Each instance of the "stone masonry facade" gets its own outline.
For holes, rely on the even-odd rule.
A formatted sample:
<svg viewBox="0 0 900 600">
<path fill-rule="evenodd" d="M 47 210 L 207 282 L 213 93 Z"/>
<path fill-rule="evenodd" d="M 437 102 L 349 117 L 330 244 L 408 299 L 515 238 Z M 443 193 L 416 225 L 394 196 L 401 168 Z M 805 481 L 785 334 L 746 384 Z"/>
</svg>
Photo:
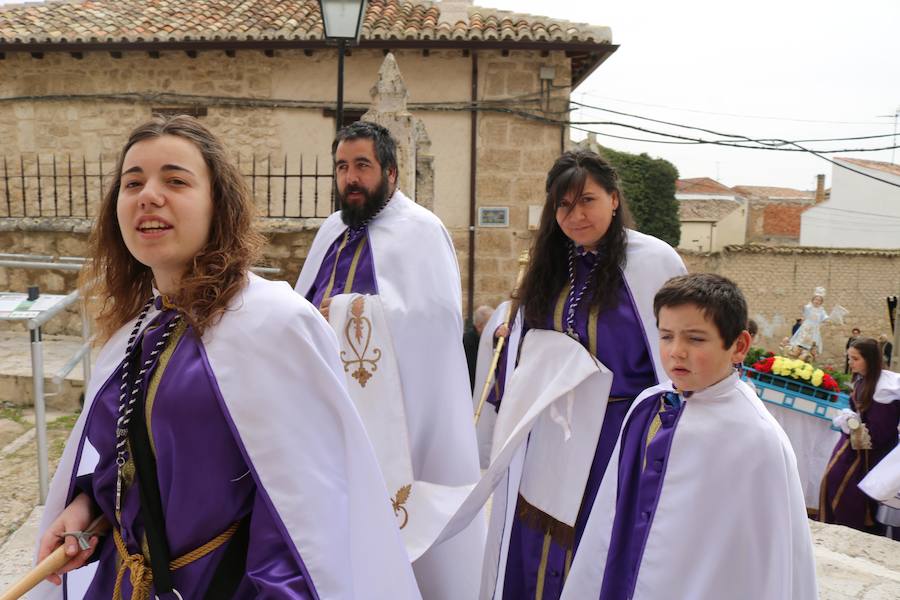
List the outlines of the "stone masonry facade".
<svg viewBox="0 0 900 600">
<path fill-rule="evenodd" d="M 270 157 L 278 169 L 285 154 L 293 158 L 319 159 L 318 173 L 330 172 L 330 143 L 334 124 L 319 107 L 265 105 L 278 97 L 300 103 L 328 97 L 334 92 L 321 81 L 325 73 L 332 73 L 332 51 L 277 50 L 269 56 L 260 51 L 240 51 L 228 58 L 221 52 L 201 52 L 190 58 L 183 52 L 161 52 L 155 59 L 142 52 L 124 52 L 117 58 L 105 52 L 85 52 L 80 59 L 65 53 L 46 52 L 40 60 L 24 53 L 7 53 L 0 66 L 0 128 L 4 155 L 10 156 L 9 173 L 18 173 L 18 156 L 33 164 L 25 170 L 34 175 L 33 161 L 40 159 L 44 190 L 42 210 L 38 210 L 35 178 L 26 179 L 27 215 L 49 217 L 54 213 L 47 186 L 54 155 L 60 176 L 68 173 L 67 157 L 72 157 L 75 180 L 72 193 L 73 212 L 82 215 L 87 202 L 92 217 L 102 189 L 107 189 L 117 153 L 130 130 L 158 108 L 206 109 L 202 119 L 242 160 L 242 172 L 249 172 L 249 156 Z M 538 120 L 487 108 L 477 111 L 475 182 L 477 206 L 510 208 L 509 228 L 475 228 L 475 304 L 495 304 L 508 295 L 515 283 L 517 267 L 514 257 L 530 246 L 532 234 L 528 229 L 528 206 L 543 204 L 545 174 L 559 154 L 567 132 L 562 126 L 539 121 L 553 118 L 566 108 L 572 64 L 563 51 L 481 50 L 475 53 L 478 66 L 478 101 L 505 101 Z M 448 98 L 455 102 L 468 101 L 472 58 L 459 51 L 433 51 L 427 56 L 409 49 L 395 53 L 410 93 L 410 113 L 423 120 L 432 143 L 434 210 L 448 226 L 459 256 L 467 312 L 469 237 L 469 111 L 446 112 L 414 103 Z M 305 253 L 284 238 L 306 239 L 311 224 L 299 219 L 273 227 L 272 259 L 289 260 L 293 278 Z M 348 79 L 348 106 L 367 107 L 382 51 L 363 50 L 353 53 L 370 75 Z M 453 88 L 437 96 L 428 78 L 437 66 L 454 72 Z M 12 201 L 10 215 L 20 218 L 21 179 L 11 175 L 6 181 Z M 27 242 L 24 236 L 2 246 L 4 252 L 39 252 L 25 249 L 45 242 Z M 63 208 L 70 202 L 65 177 L 55 191 Z M 267 190 L 259 186 L 255 193 L 261 209 L 265 210 Z M 215 97 L 241 98 L 232 106 L 205 100 Z M 78 177 L 84 167 L 89 174 L 86 195 Z M 320 196 L 328 197 L 330 180 L 320 180 Z M 0 213 L 5 214 L 6 187 L 0 188 Z M 26 227 L 32 232 L 51 222 L 40 219 Z M 327 201 L 321 201 L 315 216 L 327 215 Z M 552 68 L 551 80 L 540 80 L 541 69 Z M 305 73 L 311 73 L 310 85 L 301 85 Z M 15 231 L 15 218 L 2 225 Z M 192 105 L 190 95 L 202 97 Z M 50 251 L 45 254 L 82 254 Z M 50 226 L 47 237 L 57 235 Z"/>
<path fill-rule="evenodd" d="M 506 228 L 476 227 L 475 246 L 475 283 L 474 306 L 485 304 L 494 306 L 506 299 L 514 288 L 518 270 L 517 257 L 531 246 L 532 233 L 528 228 L 528 206 L 543 206 L 546 173 L 561 152 L 563 136 L 569 133 L 558 126 L 498 112 L 482 111 L 478 115 L 478 143 L 476 173 L 476 194 L 478 207 L 509 207 L 510 226 Z M 486 101 L 510 99 L 524 96 L 539 88 L 538 74 L 542 65 L 555 68 L 553 89 L 566 87 L 569 83 L 567 59 L 560 53 L 546 57 L 537 52 L 520 52 L 521 58 L 511 62 L 499 52 L 479 54 L 479 98 Z M 460 262 L 463 290 L 467 290 L 468 229 L 455 227 L 451 232 Z M 556 111 L 565 109 L 568 98 L 562 91 L 552 91 L 547 107 Z M 533 111 L 538 116 L 550 114 Z"/>
<path fill-rule="evenodd" d="M 827 324 L 823 329 L 824 351 L 823 359 L 836 365 L 843 363 L 844 345 L 852 327 L 859 327 L 865 335 L 891 334 L 885 298 L 900 293 L 900 251 L 882 251 L 749 246 L 729 246 L 721 253 L 705 254 L 682 252 L 682 256 L 690 272 L 714 272 L 733 279 L 743 290 L 748 299 L 750 316 L 758 321 L 761 330 L 758 345 L 774 351 L 789 333 L 794 319 L 802 317 L 802 310 L 817 285 L 827 289 L 825 307 L 830 311 L 836 303 L 850 311 L 843 326 Z M 506 299 L 514 283 L 518 252 L 527 247 L 528 238 L 513 232 L 488 233 L 477 240 L 484 255 L 477 258 L 476 267 L 480 269 L 481 286 L 476 296 L 476 302 L 494 305 Z M 294 283 L 319 225 L 320 220 L 309 220 L 303 224 L 267 219 L 264 229 L 269 238 L 261 264 L 283 269 L 281 275 L 266 276 Z M 85 256 L 88 221 L 73 221 L 55 231 L 0 230 L 0 246 L 21 253 L 69 256 Z M 46 293 L 68 293 L 76 287 L 77 277 L 74 273 L 0 268 L 0 290 L 24 291 L 28 285 L 38 285 Z M 47 333 L 80 334 L 80 316 L 74 310 L 51 321 L 45 329 Z M 465 292 L 465 263 L 461 261 L 462 288 Z M 464 240 L 456 246 L 465 248 Z"/>
</svg>

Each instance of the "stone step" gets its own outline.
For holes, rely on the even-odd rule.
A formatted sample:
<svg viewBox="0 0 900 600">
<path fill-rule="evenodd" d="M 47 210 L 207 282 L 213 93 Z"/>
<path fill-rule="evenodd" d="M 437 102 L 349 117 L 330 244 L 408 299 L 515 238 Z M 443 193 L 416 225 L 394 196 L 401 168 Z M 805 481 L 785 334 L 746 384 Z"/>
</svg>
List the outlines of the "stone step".
<svg viewBox="0 0 900 600">
<path fill-rule="evenodd" d="M 81 337 L 61 335 L 43 335 L 42 351 L 44 366 L 44 381 L 45 401 L 48 408 L 67 411 L 76 410 L 79 406 L 79 399 L 84 390 L 83 371 L 80 363 L 68 373 L 59 385 L 53 384 L 53 376 L 68 362 L 83 344 Z M 0 331 L 0 403 L 15 406 L 33 406 L 33 385 L 30 338 L 28 331 Z"/>
</svg>

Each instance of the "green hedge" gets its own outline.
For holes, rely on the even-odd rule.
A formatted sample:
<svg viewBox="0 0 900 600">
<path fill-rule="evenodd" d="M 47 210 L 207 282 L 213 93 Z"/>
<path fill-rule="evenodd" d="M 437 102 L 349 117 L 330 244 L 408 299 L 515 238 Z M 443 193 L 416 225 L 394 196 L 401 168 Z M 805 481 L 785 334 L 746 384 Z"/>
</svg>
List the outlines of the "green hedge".
<svg viewBox="0 0 900 600">
<path fill-rule="evenodd" d="M 676 181 L 679 176 L 676 167 L 666 160 L 652 158 L 644 153 L 637 155 L 601 147 L 600 153 L 615 166 L 621 178 L 623 190 L 637 229 L 642 232 L 660 238 L 674 247 L 678 245 L 680 238 L 680 226 L 677 201 L 675 197 Z"/>
</svg>

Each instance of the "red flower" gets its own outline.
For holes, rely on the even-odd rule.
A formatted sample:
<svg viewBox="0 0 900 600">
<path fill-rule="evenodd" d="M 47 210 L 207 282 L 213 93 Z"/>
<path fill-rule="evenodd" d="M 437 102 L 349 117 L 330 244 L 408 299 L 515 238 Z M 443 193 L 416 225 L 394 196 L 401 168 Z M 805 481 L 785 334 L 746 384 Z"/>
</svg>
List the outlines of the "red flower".
<svg viewBox="0 0 900 600">
<path fill-rule="evenodd" d="M 770 373 L 775 359 L 773 355 L 766 358 L 758 361 L 752 365 L 752 368 L 760 372 L 766 373 Z"/>
<path fill-rule="evenodd" d="M 839 387 L 835 379 L 831 375 L 827 374 L 824 374 L 822 383 L 820 387 L 833 392 L 839 392 Z"/>
</svg>

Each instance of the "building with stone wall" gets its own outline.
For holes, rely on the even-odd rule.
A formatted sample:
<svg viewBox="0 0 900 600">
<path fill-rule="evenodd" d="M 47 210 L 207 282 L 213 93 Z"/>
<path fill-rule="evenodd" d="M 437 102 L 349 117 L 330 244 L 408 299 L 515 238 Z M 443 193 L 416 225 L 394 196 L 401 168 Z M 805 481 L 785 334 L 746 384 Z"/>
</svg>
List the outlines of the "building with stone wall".
<svg viewBox="0 0 900 600">
<path fill-rule="evenodd" d="M 822 330 L 824 350 L 821 359 L 843 366 L 843 355 L 846 341 L 853 327 L 859 327 L 864 335 L 875 337 L 882 333 L 892 336 L 886 301 L 887 296 L 900 294 L 900 250 L 862 250 L 754 245 L 728 246 L 720 253 L 695 253 L 680 251 L 690 272 L 714 272 L 732 279 L 742 288 L 748 300 L 750 316 L 760 324 L 759 345 L 775 352 L 785 336 L 789 336 L 794 320 L 802 317 L 803 306 L 810 301 L 816 286 L 826 287 L 825 307 L 829 312 L 836 303 L 850 310 L 843 326 L 828 324 Z"/>
<path fill-rule="evenodd" d="M 295 278 L 315 229 L 330 211 L 331 167 L 330 146 L 335 127 L 336 50 L 324 41 L 317 0 L 254 0 L 230 7 L 221 2 L 98 0 L 90 2 L 51 2 L 0 6 L 0 142 L 5 160 L 0 169 L 0 229 L 29 232 L 26 237 L 67 227 L 83 238 L 119 148 L 132 127 L 157 111 L 195 114 L 226 141 L 247 176 L 253 174 L 254 191 L 272 240 L 266 255 L 286 267 L 285 279 Z M 465 305 L 495 302 L 508 294 L 515 281 L 515 255 L 530 243 L 527 221 L 528 206 L 542 203 L 544 176 L 568 137 L 567 126 L 557 118 L 568 106 L 569 92 L 616 50 L 608 28 L 475 7 L 470 0 L 370 0 L 359 45 L 346 57 L 344 98 L 347 120 L 354 120 L 370 108 L 372 88 L 387 51 L 393 52 L 408 94 L 408 110 L 420 125 L 418 136 L 430 143 L 433 174 L 427 189 L 417 190 L 418 178 L 404 191 L 422 198 L 448 226 L 459 254 Z M 508 222 L 489 228 L 478 224 L 479 208 L 508 208 Z M 26 252 L 26 245 L 6 246 L 0 251 Z M 63 215 L 77 221 L 58 224 Z"/>
</svg>

